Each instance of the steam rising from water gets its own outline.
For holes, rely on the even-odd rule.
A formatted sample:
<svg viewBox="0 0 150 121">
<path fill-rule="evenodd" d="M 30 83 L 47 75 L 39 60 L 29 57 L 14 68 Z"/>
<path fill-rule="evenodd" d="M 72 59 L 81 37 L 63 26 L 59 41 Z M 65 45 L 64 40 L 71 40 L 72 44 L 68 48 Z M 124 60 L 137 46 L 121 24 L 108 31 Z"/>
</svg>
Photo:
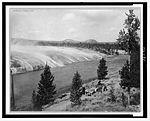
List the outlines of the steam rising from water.
<svg viewBox="0 0 150 121">
<path fill-rule="evenodd" d="M 23 70 L 30 71 L 34 70 L 34 68 L 38 66 L 41 67 L 45 65 L 47 63 L 50 67 L 54 68 L 53 67 L 61 66 L 60 67 L 70 63 L 82 61 L 87 61 L 96 59 L 100 59 L 104 54 L 97 53 L 97 52 L 86 49 L 80 49 L 65 47 L 44 46 L 28 46 L 16 45 L 12 45 L 11 48 L 11 70 L 12 68 L 14 73 L 15 73 L 23 71 Z"/>
</svg>

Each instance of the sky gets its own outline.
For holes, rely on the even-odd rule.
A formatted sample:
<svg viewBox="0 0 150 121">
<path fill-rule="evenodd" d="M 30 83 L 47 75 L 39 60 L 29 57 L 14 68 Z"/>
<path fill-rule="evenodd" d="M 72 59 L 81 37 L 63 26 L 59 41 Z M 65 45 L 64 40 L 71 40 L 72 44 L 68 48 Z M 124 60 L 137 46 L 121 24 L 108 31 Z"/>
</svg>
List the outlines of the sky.
<svg viewBox="0 0 150 121">
<path fill-rule="evenodd" d="M 100 42 L 113 42 L 117 40 L 118 34 L 121 29 L 123 29 L 124 25 L 123 26 L 124 21 L 127 17 L 124 12 L 128 13 L 129 8 L 75 8 L 45 8 L 41 9 L 37 8 L 11 8 L 10 11 L 10 37 L 13 38 L 19 38 L 35 40 L 57 41 L 61 41 L 67 39 L 72 39 L 78 41 L 84 41 L 90 39 L 94 39 Z M 134 14 L 140 18 L 140 9 L 138 8 L 134 8 Z"/>
</svg>

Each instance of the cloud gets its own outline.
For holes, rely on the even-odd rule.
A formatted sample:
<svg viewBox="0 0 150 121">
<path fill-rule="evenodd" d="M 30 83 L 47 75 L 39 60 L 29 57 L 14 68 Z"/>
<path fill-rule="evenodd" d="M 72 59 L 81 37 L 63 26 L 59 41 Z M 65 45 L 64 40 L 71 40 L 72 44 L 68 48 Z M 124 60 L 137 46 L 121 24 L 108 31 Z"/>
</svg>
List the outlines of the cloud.
<svg viewBox="0 0 150 121">
<path fill-rule="evenodd" d="M 118 34 L 119 30 L 123 28 L 123 24 L 126 17 L 125 12 L 128 12 L 128 9 L 116 8 L 117 9 L 109 8 L 91 8 L 75 9 L 71 8 L 73 9 L 46 9 L 42 10 L 40 9 L 32 11 L 30 9 L 25 11 L 20 9 L 12 11 L 10 14 L 10 30 L 11 36 L 16 37 L 17 39 L 17 37 L 41 40 L 45 40 L 49 39 L 50 40 L 52 39 L 57 41 L 58 40 L 63 40 L 63 38 L 70 38 L 78 40 L 85 40 L 90 38 L 94 38 L 99 41 L 105 41 L 114 40 Z M 135 10 L 138 11 L 140 15 L 140 10 Z"/>
<path fill-rule="evenodd" d="M 113 31 L 117 29 L 114 27 L 112 27 L 108 30 Z"/>
<path fill-rule="evenodd" d="M 68 31 L 70 33 L 76 32 L 76 29 L 74 28 L 69 28 Z"/>
<path fill-rule="evenodd" d="M 27 31 L 27 33 L 41 33 L 41 31 L 39 30 L 29 30 L 31 31 Z"/>
<path fill-rule="evenodd" d="M 90 10 L 81 10 L 81 13 L 87 14 L 87 15 L 92 17 L 93 15 L 93 17 L 101 15 L 106 15 L 104 16 L 111 15 L 112 15 L 113 12 L 117 12 L 116 11 L 109 9 L 111 10 L 102 10 L 100 9 L 96 10 L 92 9 Z"/>
<path fill-rule="evenodd" d="M 119 11 L 110 9 L 108 10 L 96 9 L 98 10 L 91 9 L 87 10 L 81 10 L 80 12 L 81 16 L 82 16 L 87 20 L 88 20 L 89 23 L 91 21 L 97 23 L 95 22 L 99 23 L 97 22 L 103 23 L 110 22 L 110 20 L 113 21 L 117 19 L 119 14 Z"/>
<path fill-rule="evenodd" d="M 77 16 L 73 13 L 69 13 L 65 14 L 62 18 L 62 20 L 65 20 L 63 21 L 67 20 L 71 20 L 75 18 Z"/>
</svg>

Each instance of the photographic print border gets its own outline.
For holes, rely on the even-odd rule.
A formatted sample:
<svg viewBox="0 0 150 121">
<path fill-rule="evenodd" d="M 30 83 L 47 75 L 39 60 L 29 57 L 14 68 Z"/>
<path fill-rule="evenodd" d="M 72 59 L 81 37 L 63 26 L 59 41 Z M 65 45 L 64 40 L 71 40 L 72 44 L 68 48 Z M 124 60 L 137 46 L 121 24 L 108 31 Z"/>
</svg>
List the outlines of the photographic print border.
<svg viewBox="0 0 150 121">
<path fill-rule="evenodd" d="M 2 2 L 2 117 L 5 118 L 147 118 L 147 2 L 56 2 L 58 3 L 54 2 Z M 66 114 L 42 114 L 7 114 L 6 111 L 6 69 L 6 6 L 32 6 L 30 5 L 34 6 L 38 5 L 39 6 L 56 6 L 54 5 L 61 6 L 101 6 L 105 5 L 110 6 L 118 6 L 122 5 L 126 6 L 131 6 L 134 4 L 139 4 L 143 5 L 143 44 L 144 52 L 143 54 L 145 59 L 143 61 L 143 98 L 143 110 L 143 116 L 135 116 L 128 114 Z"/>
</svg>

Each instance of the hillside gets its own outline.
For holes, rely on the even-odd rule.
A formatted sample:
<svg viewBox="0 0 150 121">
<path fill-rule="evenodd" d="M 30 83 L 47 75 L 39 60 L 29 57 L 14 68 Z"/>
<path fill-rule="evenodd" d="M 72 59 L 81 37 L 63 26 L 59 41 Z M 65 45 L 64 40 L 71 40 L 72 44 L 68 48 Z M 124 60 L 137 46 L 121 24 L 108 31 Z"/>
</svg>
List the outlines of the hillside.
<svg viewBox="0 0 150 121">
<path fill-rule="evenodd" d="M 78 41 L 71 39 L 66 39 L 61 42 L 66 43 L 78 43 L 80 41 Z"/>
<path fill-rule="evenodd" d="M 82 101 L 81 105 L 77 105 L 72 107 L 71 104 L 69 97 L 70 97 L 70 93 L 65 93 L 66 95 L 65 97 L 60 99 L 61 98 L 56 99 L 55 104 L 50 106 L 48 105 L 44 107 L 43 111 L 61 111 L 78 112 L 114 112 L 140 112 L 140 105 L 133 105 L 135 104 L 125 107 L 123 106 L 122 101 L 121 95 L 123 91 L 118 84 L 118 82 L 115 82 L 115 79 L 109 79 L 104 81 L 106 81 L 107 82 L 102 82 L 107 85 L 108 90 L 101 93 L 102 92 L 97 92 L 91 95 L 82 95 L 81 99 Z M 86 87 L 86 90 L 93 91 L 91 90 L 95 89 L 98 82 L 98 80 L 94 80 L 90 82 L 83 85 Z M 114 89 L 115 87 L 114 93 L 116 100 L 117 101 L 113 102 L 111 100 L 111 96 L 110 92 L 111 88 L 111 84 L 112 85 Z M 131 94 L 135 95 L 139 94 L 139 90 L 137 88 L 136 92 L 132 90 L 135 88 L 131 89 L 131 90 Z M 135 103 L 136 101 L 134 98 L 130 101 Z M 127 97 L 127 93 L 125 93 L 126 99 Z M 114 73 L 113 77 L 115 75 Z"/>
<path fill-rule="evenodd" d="M 109 72 L 108 70 L 108 78 L 102 81 L 104 82 L 101 82 L 107 86 L 107 90 L 102 92 L 97 92 L 89 95 L 89 94 L 82 95 L 81 99 L 83 104 L 72 107 L 71 104 L 69 97 L 70 97 L 70 92 L 65 93 L 63 94 L 67 95 L 62 98 L 57 98 L 55 102 L 55 104 L 51 105 L 52 106 L 48 105 L 44 106 L 43 112 L 44 111 L 63 111 L 84 112 L 88 111 L 103 112 L 139 112 L 140 110 L 140 105 L 135 105 L 136 101 L 134 97 L 131 101 L 132 103 L 132 105 L 125 107 L 122 104 L 122 100 L 121 95 L 123 91 L 120 86 L 119 83 L 120 82 L 119 71 L 124 61 L 126 56 L 123 57 L 123 55 L 121 56 L 117 56 L 106 58 Z M 95 79 L 94 79 L 90 82 L 86 83 L 83 85 L 86 89 L 87 91 L 92 92 L 92 90 L 97 88 L 97 84 L 99 80 Z M 114 102 L 111 101 L 111 96 L 110 91 L 113 87 L 114 91 L 114 94 L 116 98 L 116 101 Z M 139 89 L 133 89 L 135 88 L 131 89 L 131 95 L 134 96 L 139 94 Z M 115 63 L 119 64 L 117 66 L 112 64 Z M 127 93 L 125 93 L 126 98 L 127 97 Z"/>
<path fill-rule="evenodd" d="M 89 39 L 84 42 L 86 43 L 96 43 L 98 42 L 94 39 Z"/>
<path fill-rule="evenodd" d="M 24 45 L 22 46 L 29 45 L 37 45 L 39 41 L 37 40 L 30 40 L 19 38 L 13 38 L 10 40 L 10 44 L 13 45 Z"/>
<path fill-rule="evenodd" d="M 118 88 L 114 93 L 117 99 L 116 100 L 118 101 L 114 102 L 111 102 L 110 97 L 110 90 L 107 91 L 102 93 L 98 92 L 95 93 L 95 94 L 88 96 L 90 95 L 83 95 L 81 98 L 82 102 L 81 105 L 77 105 L 73 107 L 71 105 L 70 98 L 69 100 L 70 94 L 71 93 L 65 93 L 67 96 L 61 99 L 59 97 L 55 102 L 55 104 L 50 106 L 48 105 L 44 107 L 43 111 L 60 111 L 77 112 L 111 112 L 140 112 L 140 105 L 131 105 L 127 107 L 124 107 L 122 104 L 121 95 L 122 89 Z M 98 80 L 93 80 L 92 82 L 85 84 L 88 88 L 88 90 L 92 90 L 96 85 L 98 82 Z M 133 92 L 132 92 L 130 93 L 135 93 Z M 108 84 L 110 84 L 109 82 Z"/>
</svg>

